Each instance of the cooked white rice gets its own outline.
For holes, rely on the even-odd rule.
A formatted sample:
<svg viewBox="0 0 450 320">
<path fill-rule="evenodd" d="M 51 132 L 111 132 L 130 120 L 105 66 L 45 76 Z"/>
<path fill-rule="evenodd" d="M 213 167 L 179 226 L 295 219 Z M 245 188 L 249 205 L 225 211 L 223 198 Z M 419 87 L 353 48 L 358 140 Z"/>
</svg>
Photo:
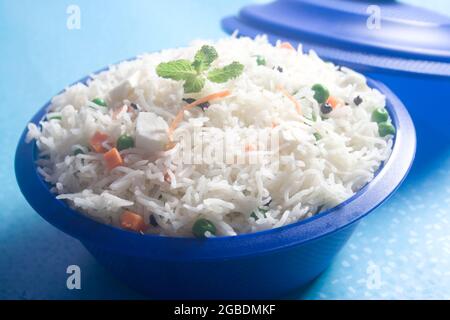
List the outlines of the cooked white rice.
<svg viewBox="0 0 450 320">
<path fill-rule="evenodd" d="M 61 94 L 53 98 L 47 117 L 60 116 L 61 120 L 42 121 L 39 127 L 30 123 L 28 140 L 35 140 L 40 151 L 39 172 L 53 187 L 52 191 L 82 213 L 104 223 L 120 226 L 119 217 L 125 209 L 138 213 L 149 225 L 152 214 L 158 225 L 149 227 L 146 233 L 173 236 L 192 236 L 192 226 L 197 219 L 205 218 L 216 224 L 218 236 L 229 236 L 280 227 L 312 216 L 320 211 L 336 206 L 350 197 L 373 178 L 376 171 L 389 156 L 392 145 L 392 136 L 380 137 L 377 124 L 371 121 L 372 112 L 377 108 L 385 107 L 385 97 L 378 91 L 367 86 L 365 77 L 348 69 L 324 62 L 314 53 L 283 49 L 269 44 L 264 36 L 255 39 L 230 37 L 216 42 L 196 41 L 190 47 L 143 55 L 136 60 L 111 66 L 109 70 L 93 76 L 86 86 L 80 83 L 68 88 Z M 125 164 L 110 171 L 105 167 L 102 155 L 88 151 L 90 137 L 97 131 L 106 132 L 111 139 L 104 145 L 109 150 L 121 134 L 135 135 L 135 118 L 121 106 L 136 103 L 142 111 L 153 112 L 170 124 L 179 110 L 186 104 L 182 99 L 188 97 L 199 98 L 225 89 L 231 90 L 232 95 L 223 99 L 215 100 L 205 112 L 198 108 L 185 112 L 184 119 L 175 133 L 183 131 L 190 133 L 202 131 L 203 145 L 215 145 L 221 133 L 227 130 L 245 136 L 246 129 L 274 131 L 279 139 L 279 148 L 268 155 L 265 162 L 254 164 L 203 163 L 191 164 L 182 161 L 182 148 L 179 144 L 169 151 L 149 154 L 138 148 L 122 151 Z M 154 70 L 159 63 L 177 59 L 192 59 L 199 48 L 206 43 L 213 45 L 220 55 L 213 66 L 223 66 L 237 60 L 245 66 L 244 73 L 239 77 L 221 85 L 207 81 L 202 93 L 184 95 L 183 82 L 160 78 Z M 311 120 L 313 114 L 320 115 L 320 107 L 311 88 L 316 82 L 325 85 L 334 97 L 341 99 L 345 103 L 325 117 L 317 116 L 317 120 Z M 111 90 L 132 76 L 137 78 L 137 84 L 126 101 L 108 101 L 110 108 L 101 108 L 89 101 L 97 97 L 107 97 Z M 297 112 L 291 100 L 278 90 L 279 85 L 295 95 L 302 108 L 303 116 Z M 264 56 L 267 66 L 257 66 L 256 55 Z M 258 208 L 268 209 L 268 213 L 252 215 Z M 72 155 L 75 148 L 81 148 L 86 154 Z M 196 157 L 201 150 L 192 144 L 192 152 Z M 363 100 L 358 107 L 353 101 L 358 96 Z M 315 133 L 319 133 L 322 138 L 316 142 Z"/>
</svg>

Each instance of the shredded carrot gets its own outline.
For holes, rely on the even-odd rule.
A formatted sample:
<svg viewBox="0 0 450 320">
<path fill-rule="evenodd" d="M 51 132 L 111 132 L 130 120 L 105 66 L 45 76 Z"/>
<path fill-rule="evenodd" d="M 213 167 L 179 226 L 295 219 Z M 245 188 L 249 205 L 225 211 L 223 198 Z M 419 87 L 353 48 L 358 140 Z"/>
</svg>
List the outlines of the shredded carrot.
<svg viewBox="0 0 450 320">
<path fill-rule="evenodd" d="M 281 86 L 278 86 L 277 89 L 285 95 L 289 100 L 293 102 L 296 108 L 297 112 L 301 115 L 302 115 L 302 109 L 300 103 L 285 89 Z"/>
<path fill-rule="evenodd" d="M 165 151 L 168 151 L 172 149 L 176 146 L 176 142 L 175 144 L 172 140 L 172 138 L 173 137 L 169 136 L 170 141 L 165 145 Z"/>
<path fill-rule="evenodd" d="M 183 119 L 184 115 L 185 108 L 182 108 L 177 114 L 171 124 L 168 131 L 169 135 L 169 145 L 173 140 L 173 134 L 175 130 L 179 125 Z"/>
<path fill-rule="evenodd" d="M 184 107 L 185 110 L 189 110 L 194 108 L 195 107 L 204 103 L 208 102 L 222 98 L 224 98 L 232 94 L 231 93 L 229 90 L 225 90 L 225 91 L 218 92 L 204 97 L 199 99 L 192 103 Z"/>
<path fill-rule="evenodd" d="M 272 122 L 272 128 L 276 128 L 278 125 L 278 123 L 274 122 Z"/>
<path fill-rule="evenodd" d="M 104 159 L 109 170 L 111 170 L 119 166 L 122 166 L 123 164 L 123 160 L 119 152 L 116 148 L 114 148 L 104 154 Z"/>
<path fill-rule="evenodd" d="M 256 147 L 254 145 L 250 144 L 246 144 L 245 147 L 245 151 L 247 152 L 256 151 Z"/>
<path fill-rule="evenodd" d="M 342 104 L 342 100 L 341 102 L 338 98 L 331 96 L 330 96 L 327 101 L 328 104 L 334 109 L 338 107 L 338 106 Z"/>
<path fill-rule="evenodd" d="M 133 212 L 129 211 L 124 211 L 120 217 L 120 224 L 122 228 L 133 231 L 138 232 L 144 232 L 147 228 L 147 226 L 144 221 L 143 217 Z"/>
<path fill-rule="evenodd" d="M 108 139 L 108 135 L 104 133 L 98 131 L 91 137 L 90 142 L 90 144 L 93 150 L 98 153 L 105 153 L 107 150 L 103 147 L 103 143 L 107 141 Z"/>
<path fill-rule="evenodd" d="M 290 42 L 283 42 L 280 44 L 280 48 L 292 50 L 296 50 L 295 49 Z"/>
<path fill-rule="evenodd" d="M 166 172 L 164 175 L 164 179 L 167 183 L 171 184 L 172 180 L 171 181 L 171 176 Z"/>
<path fill-rule="evenodd" d="M 227 97 L 232 93 L 228 90 L 218 92 L 204 97 L 199 99 L 194 102 L 183 107 L 177 114 L 175 118 L 171 124 L 168 131 L 169 135 L 169 140 L 172 141 L 173 139 L 173 133 L 175 130 L 179 125 L 183 119 L 184 115 L 184 112 L 192 109 L 204 103 L 214 100 Z"/>
</svg>

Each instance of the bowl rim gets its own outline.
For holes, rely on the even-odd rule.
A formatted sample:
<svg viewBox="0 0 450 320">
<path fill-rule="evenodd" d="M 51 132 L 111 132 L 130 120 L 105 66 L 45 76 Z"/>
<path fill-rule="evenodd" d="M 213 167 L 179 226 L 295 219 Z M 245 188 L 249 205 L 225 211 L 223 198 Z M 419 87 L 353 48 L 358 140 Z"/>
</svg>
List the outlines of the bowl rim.
<svg viewBox="0 0 450 320">
<path fill-rule="evenodd" d="M 373 180 L 367 184 L 351 197 L 337 206 L 303 220 L 278 228 L 234 236 L 224 236 L 206 239 L 201 239 L 142 234 L 132 232 L 99 222 L 71 208 L 64 201 L 56 199 L 55 195 L 51 193 L 48 185 L 37 172 L 37 166 L 34 160 L 37 147 L 35 142 L 26 143 L 27 128 L 23 131 L 17 147 L 15 159 L 15 172 L 19 188 L 28 202 L 39 215 L 52 225 L 89 246 L 101 247 L 105 250 L 119 252 L 128 256 L 146 256 L 152 259 L 161 259 L 170 261 L 197 260 L 210 260 L 254 256 L 285 249 L 319 239 L 337 231 L 346 228 L 355 223 L 379 206 L 394 193 L 406 177 L 412 165 L 416 149 L 416 135 L 412 120 L 404 105 L 394 93 L 382 83 L 366 77 L 369 86 L 378 90 L 386 96 L 386 107 L 397 130 L 389 159 L 381 165 Z M 30 122 L 38 125 L 46 113 L 51 101 L 49 101 L 34 115 Z M 110 69 L 106 67 L 72 84 L 85 83 L 95 75 Z M 136 60 L 135 57 L 121 62 Z"/>
</svg>

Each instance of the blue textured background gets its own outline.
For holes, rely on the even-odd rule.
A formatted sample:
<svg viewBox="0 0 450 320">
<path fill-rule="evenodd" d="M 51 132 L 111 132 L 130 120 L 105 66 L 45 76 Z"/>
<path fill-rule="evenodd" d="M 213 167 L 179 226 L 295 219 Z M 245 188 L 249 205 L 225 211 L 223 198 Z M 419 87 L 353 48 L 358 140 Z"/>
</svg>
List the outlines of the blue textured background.
<svg viewBox="0 0 450 320">
<path fill-rule="evenodd" d="M 0 196 L 0 299 L 78 299 L 141 298 L 136 294 L 124 287 L 104 271 L 78 242 L 55 229 L 40 218 L 29 206 L 21 195 L 16 183 L 13 170 L 13 159 L 16 143 L 29 118 L 53 95 L 68 84 L 101 67 L 146 51 L 152 51 L 168 47 L 184 45 L 196 38 L 218 38 L 224 35 L 218 23 L 223 15 L 233 14 L 250 0 L 224 0 L 106 1 L 100 0 L 50 1 L 0 0 L 0 147 L 0 181 L 2 185 Z M 393 298 L 398 299 L 434 298 L 450 300 L 450 150 L 444 150 L 438 160 L 424 173 L 413 172 L 395 196 L 361 223 L 353 237 L 329 269 L 309 287 L 290 298 L 323 299 Z M 82 268 L 82 290 L 70 291 L 66 289 L 66 267 L 74 263 Z M 67 30 L 66 25 L 66 7 L 76 3 L 81 9 L 81 30 Z M 443 0 L 430 0 L 421 5 L 450 14 L 450 2 Z M 420 0 L 410 0 L 405 2 L 420 4 Z"/>
</svg>

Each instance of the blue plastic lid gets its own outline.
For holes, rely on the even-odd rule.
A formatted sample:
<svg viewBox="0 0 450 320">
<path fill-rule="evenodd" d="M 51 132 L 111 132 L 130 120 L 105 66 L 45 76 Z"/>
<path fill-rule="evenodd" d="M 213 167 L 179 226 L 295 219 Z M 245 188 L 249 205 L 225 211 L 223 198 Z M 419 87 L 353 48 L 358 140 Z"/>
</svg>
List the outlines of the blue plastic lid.
<svg viewBox="0 0 450 320">
<path fill-rule="evenodd" d="M 356 65 L 381 69 L 442 76 L 450 76 L 450 17 L 445 16 L 428 10 L 391 0 L 366 1 L 360 0 L 280 0 L 266 4 L 254 5 L 243 8 L 237 17 L 227 17 L 222 22 L 223 28 L 230 33 L 238 30 L 240 35 L 253 37 L 259 34 L 266 34 L 272 42 L 280 39 L 289 41 L 294 44 L 301 43 L 306 50 L 313 49 L 326 59 L 348 65 Z"/>
</svg>

